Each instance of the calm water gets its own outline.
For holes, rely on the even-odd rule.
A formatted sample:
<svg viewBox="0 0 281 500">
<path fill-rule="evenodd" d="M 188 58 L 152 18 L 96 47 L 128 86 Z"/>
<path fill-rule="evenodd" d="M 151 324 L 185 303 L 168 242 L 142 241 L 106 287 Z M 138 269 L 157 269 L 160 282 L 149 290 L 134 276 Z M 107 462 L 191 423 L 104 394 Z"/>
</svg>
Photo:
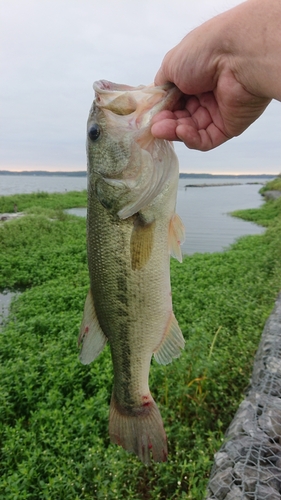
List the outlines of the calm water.
<svg viewBox="0 0 281 500">
<path fill-rule="evenodd" d="M 53 176 L 24 176 L 20 175 L 14 176 L 4 175 L 0 175 L 0 195 L 6 195 L 37 192 L 39 191 L 52 192 L 78 191 L 86 189 L 87 185 L 87 181 L 86 177 L 69 177 L 61 176 L 63 177 Z"/>
<path fill-rule="evenodd" d="M 259 194 L 260 184 L 250 185 L 246 182 L 263 182 L 259 179 L 252 178 L 234 179 L 217 178 L 211 179 L 187 179 L 180 179 L 179 184 L 177 204 L 177 211 L 183 221 L 186 228 L 186 240 L 182 247 L 185 254 L 192 254 L 196 252 L 209 252 L 222 251 L 240 236 L 252 234 L 260 234 L 265 230 L 254 224 L 231 217 L 228 213 L 236 209 L 257 208 L 264 202 Z M 61 192 L 86 189 L 87 181 L 85 177 L 66 177 L 22 176 L 0 176 L 0 195 L 4 195 L 42 191 L 53 192 Z M 235 183 L 240 181 L 242 185 L 195 188 L 185 188 L 185 184 L 216 184 Z M 86 216 L 86 209 L 73 209 L 74 214 Z"/>
<path fill-rule="evenodd" d="M 187 254 L 192 254 L 196 252 L 209 252 L 222 251 L 232 243 L 240 236 L 254 234 L 262 234 L 265 229 L 252 223 L 230 216 L 229 213 L 235 210 L 241 209 L 256 208 L 262 205 L 263 199 L 258 191 L 263 186 L 255 184 L 254 185 L 244 184 L 233 186 L 225 186 L 183 189 L 185 184 L 216 183 L 239 182 L 235 180 L 229 180 L 216 178 L 215 180 L 197 179 L 191 181 L 188 179 L 180 179 L 177 201 L 177 210 L 184 223 L 186 230 L 186 239 L 183 245 L 183 252 Z M 243 182 L 254 182 L 254 179 L 246 180 L 240 181 Z"/>
</svg>

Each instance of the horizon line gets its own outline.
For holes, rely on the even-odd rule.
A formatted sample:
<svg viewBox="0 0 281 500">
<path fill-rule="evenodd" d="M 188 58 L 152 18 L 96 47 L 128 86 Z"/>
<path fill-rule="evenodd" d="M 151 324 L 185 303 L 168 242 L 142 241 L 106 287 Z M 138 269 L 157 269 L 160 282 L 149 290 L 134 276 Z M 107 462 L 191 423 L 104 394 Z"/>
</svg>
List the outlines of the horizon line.
<svg viewBox="0 0 281 500">
<path fill-rule="evenodd" d="M 276 173 L 254 172 L 226 172 L 228 171 L 220 172 L 206 172 L 202 171 L 198 172 L 190 171 L 179 171 L 179 174 L 196 175 L 215 175 L 220 176 L 218 175 L 245 176 L 276 176 L 280 175 L 280 172 Z M 4 172 L 8 172 L 14 174 L 29 173 L 31 174 L 36 172 L 40 172 L 44 173 L 45 172 L 51 174 L 53 173 L 72 174 L 77 172 L 82 173 L 87 173 L 87 169 L 59 170 L 51 170 L 43 169 L 37 168 L 39 169 L 25 170 L 20 170 L 0 169 L 0 175 Z"/>
</svg>

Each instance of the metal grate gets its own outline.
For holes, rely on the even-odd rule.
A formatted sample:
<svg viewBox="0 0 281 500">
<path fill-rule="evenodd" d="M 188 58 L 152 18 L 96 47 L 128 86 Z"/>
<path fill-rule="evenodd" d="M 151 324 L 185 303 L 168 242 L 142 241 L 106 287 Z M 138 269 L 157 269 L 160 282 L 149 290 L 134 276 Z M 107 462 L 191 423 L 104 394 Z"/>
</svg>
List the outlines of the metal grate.
<svg viewBox="0 0 281 500">
<path fill-rule="evenodd" d="M 250 386 L 247 393 L 226 433 L 226 439 L 222 447 L 215 455 L 215 460 L 208 486 L 207 500 L 281 500 L 281 292 L 276 302 L 275 307 L 265 325 L 255 360 Z"/>
</svg>

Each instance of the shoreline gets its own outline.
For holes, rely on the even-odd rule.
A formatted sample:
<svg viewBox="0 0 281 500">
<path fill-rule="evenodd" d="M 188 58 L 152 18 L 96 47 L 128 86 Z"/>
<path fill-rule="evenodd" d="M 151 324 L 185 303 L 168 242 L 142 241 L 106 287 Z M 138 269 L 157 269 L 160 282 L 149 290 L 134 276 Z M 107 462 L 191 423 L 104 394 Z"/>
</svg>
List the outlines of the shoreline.
<svg viewBox="0 0 281 500">
<path fill-rule="evenodd" d="M 206 184 L 208 183 L 200 184 L 188 184 L 184 186 L 185 190 L 187 188 L 196 188 L 201 187 L 199 188 L 208 187 L 232 186 L 243 185 L 263 185 L 266 183 L 262 182 L 249 182 L 243 183 L 240 182 L 236 183 L 222 183 Z"/>
</svg>

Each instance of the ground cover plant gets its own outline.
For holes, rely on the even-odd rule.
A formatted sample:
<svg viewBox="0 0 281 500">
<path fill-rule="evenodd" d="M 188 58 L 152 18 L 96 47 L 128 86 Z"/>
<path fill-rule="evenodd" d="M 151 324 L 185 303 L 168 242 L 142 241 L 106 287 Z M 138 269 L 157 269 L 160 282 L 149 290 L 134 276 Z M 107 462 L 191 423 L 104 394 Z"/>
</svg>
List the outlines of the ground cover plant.
<svg viewBox="0 0 281 500">
<path fill-rule="evenodd" d="M 86 189 L 82 191 L 71 191 L 63 193 L 52 193 L 40 192 L 29 194 L 18 194 L 6 196 L 0 196 L 0 213 L 9 213 L 14 212 L 14 208 L 16 204 L 18 212 L 23 212 L 39 214 L 38 212 L 42 211 L 46 214 L 47 210 L 56 211 L 76 207 L 87 207 L 87 194 Z"/>
<path fill-rule="evenodd" d="M 281 190 L 281 174 L 279 174 L 276 178 L 271 181 L 270 181 L 263 186 L 260 190 L 260 193 L 263 193 L 269 190 Z"/>
<path fill-rule="evenodd" d="M 186 340 L 185 350 L 181 357 L 166 367 L 152 363 L 150 378 L 151 391 L 159 406 L 168 436 L 169 462 L 145 467 L 134 457 L 108 441 L 108 417 L 113 375 L 108 346 L 91 366 L 81 366 L 77 356 L 76 342 L 89 282 L 86 260 L 86 231 L 84 219 L 64 214 L 65 194 L 40 196 L 24 195 L 24 210 L 30 211 L 25 217 L 0 224 L 0 289 L 18 290 L 22 292 L 13 302 L 10 315 L 0 336 L 0 500 L 23 500 L 131 499 L 138 500 L 187 499 L 202 500 L 214 455 L 221 445 L 224 433 L 243 397 L 243 392 L 248 383 L 254 356 L 265 321 L 271 310 L 280 287 L 281 267 L 281 205 L 279 200 L 266 203 L 254 213 L 255 222 L 266 223 L 268 229 L 264 235 L 243 237 L 223 253 L 186 255 L 182 264 L 171 260 L 171 270 L 174 310 Z M 2 198 L 0 206 L 7 207 L 11 200 Z M 253 211 L 243 215 L 251 218 Z"/>
</svg>

